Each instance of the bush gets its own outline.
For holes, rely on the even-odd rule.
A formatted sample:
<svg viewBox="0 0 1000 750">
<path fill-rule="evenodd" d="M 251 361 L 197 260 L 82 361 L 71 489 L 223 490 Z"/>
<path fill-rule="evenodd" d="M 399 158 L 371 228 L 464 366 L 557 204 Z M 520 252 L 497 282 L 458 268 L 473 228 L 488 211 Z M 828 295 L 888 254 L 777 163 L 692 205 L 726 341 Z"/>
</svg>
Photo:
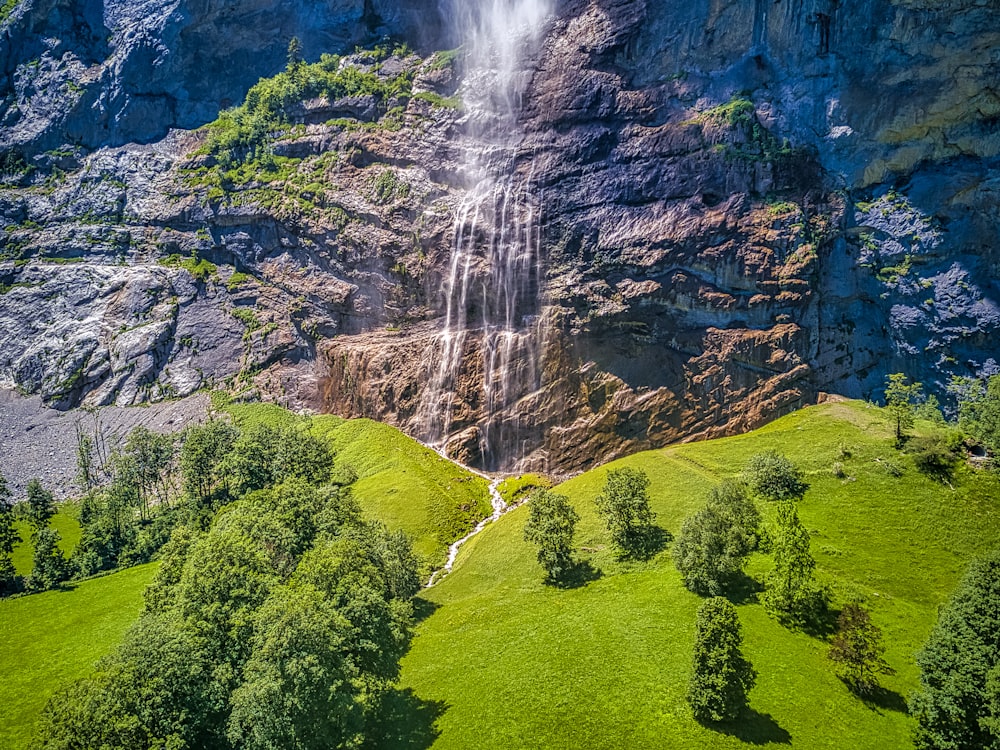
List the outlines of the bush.
<svg viewBox="0 0 1000 750">
<path fill-rule="evenodd" d="M 790 460 L 774 451 L 753 455 L 744 470 L 744 476 L 750 488 L 757 494 L 769 500 L 779 500 L 800 499 L 808 488 L 808 484 L 803 480 L 802 473 Z"/>
</svg>

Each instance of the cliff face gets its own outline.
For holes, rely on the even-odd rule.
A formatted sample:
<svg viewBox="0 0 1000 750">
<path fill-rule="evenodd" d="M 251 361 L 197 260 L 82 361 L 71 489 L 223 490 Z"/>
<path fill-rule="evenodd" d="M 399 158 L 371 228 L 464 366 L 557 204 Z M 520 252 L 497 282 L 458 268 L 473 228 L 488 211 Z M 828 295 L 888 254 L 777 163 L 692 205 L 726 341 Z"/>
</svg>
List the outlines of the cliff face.
<svg viewBox="0 0 1000 750">
<path fill-rule="evenodd" d="M 555 8 L 540 47 L 527 61 L 510 181 L 538 206 L 540 269 L 513 367 L 516 394 L 490 409 L 484 394 L 484 338 L 469 336 L 454 384 L 448 445 L 465 461 L 563 471 L 670 440 L 742 430 L 827 392 L 875 396 L 887 372 L 903 370 L 941 391 L 950 376 L 991 373 L 998 352 L 1000 188 L 1000 21 L 991 2 L 751 0 L 685 4 L 616 0 L 564 0 Z M 469 112 L 454 106 L 463 72 L 460 57 L 402 53 L 376 62 L 361 54 L 344 63 L 387 79 L 406 72 L 413 90 L 391 102 L 362 97 L 306 102 L 273 147 L 282 168 L 213 186 L 202 179 L 212 160 L 195 154 L 205 135 L 166 129 L 195 127 L 241 97 L 250 83 L 283 67 L 288 37 L 300 35 L 308 59 L 387 31 L 433 47 L 440 27 L 434 7 L 384 2 L 287 3 L 275 16 L 252 3 L 201 3 L 97 4 L 23 1 L 5 23 L 5 188 L 0 196 L 6 262 L 0 262 L 0 380 L 58 403 L 128 403 L 222 385 L 291 403 L 386 419 L 421 437 L 427 430 L 427 395 L 438 361 L 456 213 L 469 189 L 464 156 L 481 147 Z M 484 455 L 484 432 L 504 435 L 504 457 Z M 489 276 L 481 259 L 471 273 Z"/>
</svg>

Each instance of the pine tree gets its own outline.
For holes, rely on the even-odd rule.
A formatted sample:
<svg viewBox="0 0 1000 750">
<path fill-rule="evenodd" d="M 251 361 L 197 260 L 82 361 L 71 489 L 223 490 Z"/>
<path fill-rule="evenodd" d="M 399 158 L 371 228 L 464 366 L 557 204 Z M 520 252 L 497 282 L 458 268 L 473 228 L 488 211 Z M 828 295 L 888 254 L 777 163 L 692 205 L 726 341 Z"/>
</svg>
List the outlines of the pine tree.
<svg viewBox="0 0 1000 750">
<path fill-rule="evenodd" d="M 14 518 L 13 509 L 10 503 L 12 496 L 5 477 L 0 473 L 0 595 L 5 595 L 17 591 L 19 587 L 19 580 L 11 558 L 14 546 L 20 541 L 20 537 L 14 526 Z"/>
<path fill-rule="evenodd" d="M 840 676 L 854 692 L 863 695 L 870 694 L 878 689 L 878 674 L 894 674 L 894 671 L 883 658 L 885 647 L 881 629 L 873 623 L 869 612 L 857 602 L 852 602 L 845 605 L 838 619 L 838 629 L 832 641 L 828 655 L 831 660 L 838 664 Z"/>
<path fill-rule="evenodd" d="M 56 511 L 54 498 L 51 492 L 45 490 L 37 478 L 32 478 L 26 488 L 28 511 L 28 519 L 36 534 L 47 526 L 50 520 Z"/>
<path fill-rule="evenodd" d="M 693 667 L 687 698 L 698 721 L 707 722 L 730 721 L 739 717 L 748 706 L 747 695 L 755 683 L 756 673 L 749 661 L 742 654 L 742 636 L 738 615 L 734 606 L 725 598 L 717 597 L 706 600 L 699 609 L 697 615 Z"/>
<path fill-rule="evenodd" d="M 809 533 L 799 519 L 795 502 L 785 501 L 777 505 L 777 526 L 773 541 L 774 568 L 767 580 L 766 589 L 762 598 L 766 608 L 784 623 L 801 626 L 814 621 L 825 607 L 826 597 L 816 584 L 814 577 L 815 561 L 811 555 Z"/>
</svg>

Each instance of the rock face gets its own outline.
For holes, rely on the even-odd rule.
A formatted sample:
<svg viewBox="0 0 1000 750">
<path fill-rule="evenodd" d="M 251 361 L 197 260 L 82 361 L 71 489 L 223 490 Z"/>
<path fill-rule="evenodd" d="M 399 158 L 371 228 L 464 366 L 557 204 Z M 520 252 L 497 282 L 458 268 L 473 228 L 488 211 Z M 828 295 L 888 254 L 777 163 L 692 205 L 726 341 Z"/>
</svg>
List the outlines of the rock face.
<svg viewBox="0 0 1000 750">
<path fill-rule="evenodd" d="M 566 472 L 633 450 L 749 428 L 830 391 L 875 398 L 888 372 L 905 371 L 942 394 L 951 375 L 989 375 L 1000 358 L 1000 89 L 1000 19 L 991 0 L 806 0 L 655 3 L 642 0 L 563 0 L 554 9 L 539 50 L 527 59 L 513 178 L 538 203 L 541 268 L 530 325 L 534 354 L 517 357 L 519 392 L 488 415 L 482 337 L 469 336 L 450 400 L 449 452 L 471 463 Z M 195 153 L 205 135 L 180 131 L 211 119 L 261 75 L 283 68 L 288 37 L 299 35 L 309 59 L 389 30 L 422 50 L 445 44 L 435 7 L 385 2 L 287 3 L 277 14 L 254 3 L 173 2 L 117 5 L 23 0 L 4 24 L 6 188 L 0 194 L 5 260 L 0 267 L 0 385 L 39 393 L 52 404 L 137 403 L 213 386 L 252 391 L 267 399 L 387 420 L 422 438 L 426 430 L 428 386 L 436 369 L 456 214 L 471 185 L 462 166 L 480 131 L 454 101 L 463 73 L 460 56 L 401 53 L 378 62 L 358 54 L 343 63 L 385 78 L 407 73 L 413 92 L 391 103 L 363 97 L 306 101 L 272 147 L 283 168 L 214 187 L 200 178 L 212 164 Z M 484 454 L 488 430 L 508 435 L 502 458 Z"/>
</svg>

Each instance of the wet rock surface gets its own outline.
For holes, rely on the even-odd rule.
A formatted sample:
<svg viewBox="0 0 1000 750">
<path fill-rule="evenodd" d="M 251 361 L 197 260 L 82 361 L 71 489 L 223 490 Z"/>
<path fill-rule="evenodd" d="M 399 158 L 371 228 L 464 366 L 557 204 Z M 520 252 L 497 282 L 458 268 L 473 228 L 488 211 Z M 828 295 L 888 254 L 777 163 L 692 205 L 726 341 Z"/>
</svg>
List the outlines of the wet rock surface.
<svg viewBox="0 0 1000 750">
<path fill-rule="evenodd" d="M 918 0 L 681 5 L 629 0 L 562 0 L 527 74 L 514 176 L 538 202 L 543 264 L 536 315 L 540 374 L 537 385 L 491 420 L 517 439 L 505 466 L 567 472 L 637 449 L 746 429 L 829 392 L 875 398 L 887 372 L 905 371 L 941 392 L 951 376 L 989 373 L 1000 356 L 999 178 L 1000 20 L 989 0 L 940 4 Z M 236 102 L 255 77 L 284 65 L 282 34 L 305 33 L 297 3 L 265 37 L 258 61 L 210 83 L 194 72 L 214 63 L 190 51 L 221 13 L 246 29 L 228 42 L 239 61 L 256 23 L 253 8 L 150 4 L 149 20 L 137 25 L 123 9 L 117 32 L 145 42 L 89 41 L 89 58 L 68 42 L 27 41 L 23 29 L 80 12 L 73 3 L 24 2 L 8 20 L 6 144 L 40 167 L 31 175 L 11 173 L 0 195 L 4 260 L 0 267 L 0 385 L 39 394 L 51 405 L 135 404 L 220 386 L 285 403 L 383 419 L 421 436 L 421 399 L 435 367 L 455 213 L 470 186 L 461 168 L 465 151 L 483 147 L 470 138 L 469 113 L 453 105 L 462 66 L 416 55 L 390 59 L 380 76 L 412 69 L 415 87 L 396 125 L 385 127 L 370 100 L 305 101 L 296 132 L 277 139 L 274 153 L 297 161 L 278 177 L 261 175 L 216 193 L 196 178 L 203 135 L 180 130 L 212 118 L 226 97 Z M 473 335 L 456 384 L 449 451 L 461 461 L 481 464 L 483 355 Z M 308 10 L 321 20 L 305 51 L 342 51 L 369 32 L 363 3 Z M 169 95 L 129 93 L 127 71 L 161 70 L 178 88 Z M 383 3 L 381 24 L 425 42 L 437 23 L 414 32 L 412 8 Z M 116 135 L 100 135 L 105 117 L 117 118 Z M 33 72 L 26 69 L 31 44 L 41 54 Z M 170 13 L 185 13 L 185 26 L 166 25 Z"/>
</svg>

